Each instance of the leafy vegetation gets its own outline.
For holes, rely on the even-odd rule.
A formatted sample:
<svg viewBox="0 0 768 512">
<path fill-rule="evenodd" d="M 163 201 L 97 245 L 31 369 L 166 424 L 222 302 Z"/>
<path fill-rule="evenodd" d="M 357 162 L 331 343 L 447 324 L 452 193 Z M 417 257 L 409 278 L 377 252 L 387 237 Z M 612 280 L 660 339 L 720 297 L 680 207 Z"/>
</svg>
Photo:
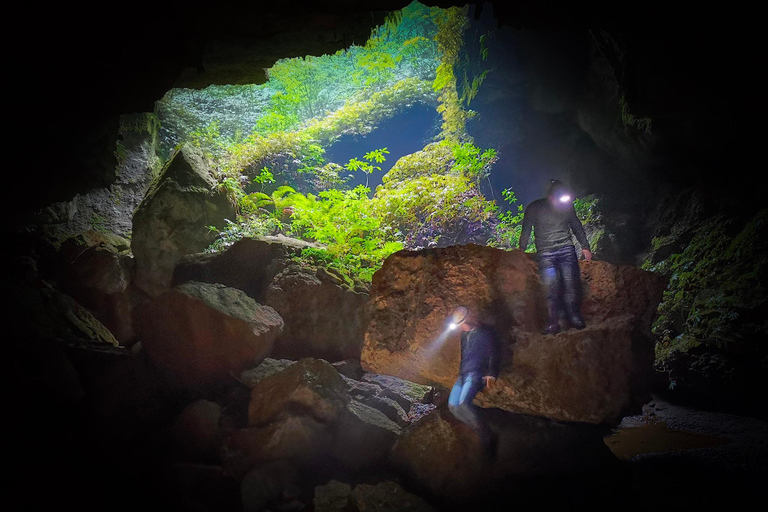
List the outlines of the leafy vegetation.
<svg viewBox="0 0 768 512">
<path fill-rule="evenodd" d="M 283 234 L 316 243 L 300 255 L 299 261 L 335 269 L 342 275 L 368 281 L 387 256 L 398 250 L 474 242 L 513 248 L 522 210 L 510 189 L 502 193 L 511 210 L 504 212 L 481 192 L 481 186 L 489 186 L 491 169 L 498 158 L 495 148 L 478 148 L 466 131 L 466 121 L 475 114 L 467 109 L 489 71 L 482 69 L 488 53 L 487 33 L 472 43 L 472 59 L 465 44 L 468 23 L 466 7 L 445 9 L 414 3 L 388 16 L 382 25 L 374 29 L 364 46 L 354 45 L 335 54 L 280 60 L 268 71 L 268 80 L 264 85 L 212 87 L 202 91 L 173 90 L 157 103 L 162 135 L 169 148 L 188 141 L 200 148 L 213 167 L 221 186 L 236 206 L 237 216 L 219 231 L 210 251 L 222 250 L 243 237 Z M 346 162 L 327 161 L 326 149 L 344 135 L 367 135 L 382 122 L 416 105 L 430 105 L 442 118 L 442 133 L 422 150 L 398 159 L 372 194 L 368 181 L 390 154 L 388 147 L 369 150 Z M 357 172 L 365 173 L 365 184 L 349 189 L 347 182 Z"/>
<path fill-rule="evenodd" d="M 657 364 L 661 364 L 675 352 L 685 352 L 694 347 L 704 344 L 741 353 L 748 346 L 760 346 L 754 339 L 768 341 L 768 321 L 760 311 L 766 311 L 768 304 L 766 286 L 768 271 L 768 210 L 762 210 L 739 230 L 735 220 L 716 217 L 697 229 L 692 240 L 684 249 L 655 264 L 645 263 L 644 269 L 665 273 L 671 277 L 652 330 L 660 341 L 656 352 Z"/>
</svg>

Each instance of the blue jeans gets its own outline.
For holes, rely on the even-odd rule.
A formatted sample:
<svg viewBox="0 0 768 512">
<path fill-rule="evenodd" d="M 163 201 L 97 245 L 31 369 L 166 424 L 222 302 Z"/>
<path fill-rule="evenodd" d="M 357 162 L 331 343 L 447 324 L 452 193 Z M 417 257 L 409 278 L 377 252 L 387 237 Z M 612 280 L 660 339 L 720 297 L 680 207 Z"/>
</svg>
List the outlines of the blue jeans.
<svg viewBox="0 0 768 512">
<path fill-rule="evenodd" d="M 448 400 L 448 405 L 451 412 L 458 420 L 472 428 L 481 435 L 485 434 L 486 430 L 478 415 L 477 408 L 473 403 L 473 400 L 476 395 L 484 386 L 482 376 L 477 373 L 472 372 L 459 376 L 450 393 Z"/>
<path fill-rule="evenodd" d="M 550 323 L 557 323 L 559 317 L 561 305 L 565 306 L 565 312 L 569 317 L 580 314 L 581 297 L 582 293 L 578 260 L 573 246 L 567 246 L 562 248 L 544 252 L 538 254 L 540 276 L 545 290 Z"/>
</svg>

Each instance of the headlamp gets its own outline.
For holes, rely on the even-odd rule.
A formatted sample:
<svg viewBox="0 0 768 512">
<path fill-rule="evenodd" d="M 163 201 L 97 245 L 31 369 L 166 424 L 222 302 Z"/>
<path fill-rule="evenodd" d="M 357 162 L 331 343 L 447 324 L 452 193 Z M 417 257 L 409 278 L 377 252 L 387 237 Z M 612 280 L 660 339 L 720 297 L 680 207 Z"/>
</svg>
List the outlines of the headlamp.
<svg viewBox="0 0 768 512">
<path fill-rule="evenodd" d="M 464 306 L 460 306 L 455 308 L 450 317 L 451 322 L 449 325 L 449 329 L 453 330 L 462 324 L 467 320 L 469 313 L 468 309 Z"/>
<path fill-rule="evenodd" d="M 559 199 L 561 201 L 559 202 L 565 203 L 570 201 L 571 200 L 571 196 L 568 194 L 562 194 Z"/>
</svg>

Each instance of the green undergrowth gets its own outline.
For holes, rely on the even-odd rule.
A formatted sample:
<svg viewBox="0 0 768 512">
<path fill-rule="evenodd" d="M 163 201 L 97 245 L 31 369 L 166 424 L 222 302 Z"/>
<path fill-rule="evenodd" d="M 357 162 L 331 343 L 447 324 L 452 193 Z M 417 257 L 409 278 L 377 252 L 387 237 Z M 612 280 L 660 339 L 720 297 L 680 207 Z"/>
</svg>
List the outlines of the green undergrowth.
<svg viewBox="0 0 768 512">
<path fill-rule="evenodd" d="M 676 253 L 657 263 L 646 262 L 642 268 L 670 275 L 669 287 L 664 293 L 652 330 L 659 341 L 656 352 L 656 364 L 662 364 L 675 352 L 685 352 L 694 347 L 704 345 L 738 353 L 754 350 L 765 352 L 768 339 L 768 286 L 768 208 L 741 225 L 735 220 L 719 216 L 711 219 L 696 230 L 692 239 L 682 252 Z"/>
</svg>

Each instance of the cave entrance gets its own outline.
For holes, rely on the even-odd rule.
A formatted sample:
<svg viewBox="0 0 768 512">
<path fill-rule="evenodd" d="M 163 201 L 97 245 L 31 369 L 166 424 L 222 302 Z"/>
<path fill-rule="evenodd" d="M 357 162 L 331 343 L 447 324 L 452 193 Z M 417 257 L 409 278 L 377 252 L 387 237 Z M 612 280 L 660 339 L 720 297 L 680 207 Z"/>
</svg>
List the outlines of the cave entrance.
<svg viewBox="0 0 768 512">
<path fill-rule="evenodd" d="M 372 192 L 382 183 L 382 178 L 391 168 L 397 160 L 403 156 L 422 150 L 426 144 L 433 141 L 438 136 L 442 119 L 432 106 L 416 105 L 382 122 L 368 135 L 344 135 L 325 151 L 325 160 L 345 166 L 353 157 L 363 161 L 363 156 L 370 151 L 385 148 L 389 151 L 384 162 L 371 164 L 381 167 L 380 171 L 375 171 L 368 177 L 368 185 Z M 366 174 L 361 171 L 347 173 L 350 177 L 347 183 L 350 188 L 366 184 Z"/>
</svg>

